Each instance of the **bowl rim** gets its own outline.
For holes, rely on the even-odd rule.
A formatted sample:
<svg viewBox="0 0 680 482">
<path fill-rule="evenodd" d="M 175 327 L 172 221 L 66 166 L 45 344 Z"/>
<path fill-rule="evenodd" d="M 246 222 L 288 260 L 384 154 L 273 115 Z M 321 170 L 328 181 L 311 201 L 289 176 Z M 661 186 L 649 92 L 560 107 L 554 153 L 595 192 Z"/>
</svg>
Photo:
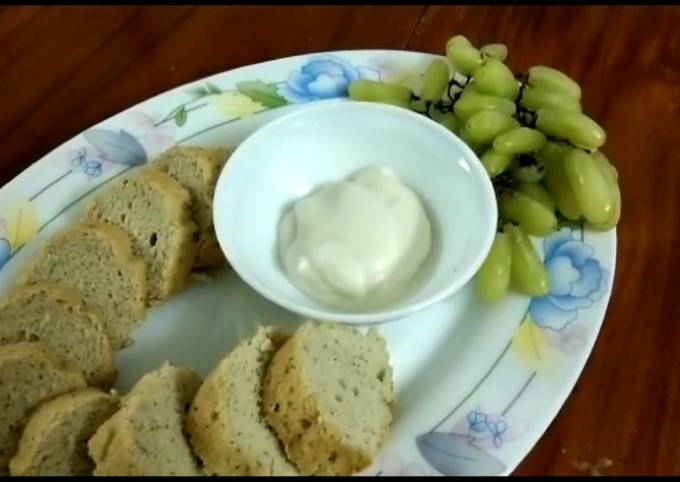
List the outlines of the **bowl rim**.
<svg viewBox="0 0 680 482">
<path fill-rule="evenodd" d="M 312 104 L 303 106 L 291 112 L 286 113 L 258 128 L 244 139 L 232 152 L 216 183 L 213 199 L 213 207 L 217 206 L 225 195 L 227 184 L 234 167 L 248 161 L 248 157 L 238 156 L 240 150 L 255 143 L 282 124 L 293 121 L 299 117 L 329 110 L 347 108 L 371 109 L 424 124 L 429 128 L 437 130 L 458 147 L 466 161 L 470 164 L 475 175 L 482 178 L 483 189 L 480 195 L 489 212 L 490 222 L 479 249 L 462 270 L 457 270 L 453 280 L 420 301 L 407 304 L 398 308 L 392 308 L 371 312 L 344 312 L 331 307 L 316 308 L 300 304 L 287 298 L 249 274 L 250 270 L 245 268 L 238 260 L 231 255 L 234 244 L 229 242 L 230 239 L 236 239 L 237 235 L 230 235 L 223 227 L 222 216 L 217 215 L 218 210 L 213 208 L 213 225 L 220 249 L 236 274 L 247 284 L 262 296 L 280 307 L 297 314 L 315 320 L 345 324 L 376 325 L 403 318 L 420 311 L 452 295 L 461 289 L 474 278 L 490 251 L 496 232 L 498 213 L 497 202 L 492 182 L 479 158 L 469 146 L 450 130 L 426 116 L 401 107 L 382 103 L 358 101 L 343 98 L 317 101 Z M 291 285 L 309 300 L 315 301 L 291 282 Z"/>
</svg>

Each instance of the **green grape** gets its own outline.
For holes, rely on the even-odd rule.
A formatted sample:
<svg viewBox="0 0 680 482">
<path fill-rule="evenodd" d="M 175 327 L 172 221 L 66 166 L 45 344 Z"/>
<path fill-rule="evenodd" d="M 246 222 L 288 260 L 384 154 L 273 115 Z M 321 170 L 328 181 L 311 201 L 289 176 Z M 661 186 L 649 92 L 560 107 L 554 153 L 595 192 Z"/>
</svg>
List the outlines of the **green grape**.
<svg viewBox="0 0 680 482">
<path fill-rule="evenodd" d="M 459 138 L 465 142 L 476 155 L 480 155 L 486 150 L 486 145 L 481 143 L 476 142 L 468 138 L 465 129 L 461 129 L 458 134 Z"/>
<path fill-rule="evenodd" d="M 464 75 L 469 76 L 474 72 L 474 70 L 482 64 L 483 59 L 480 51 L 469 43 L 466 43 L 462 41 L 452 41 L 455 39 L 451 39 L 447 46 L 447 56 L 456 71 Z"/>
<path fill-rule="evenodd" d="M 561 94 L 541 89 L 538 89 L 527 86 L 523 89 L 520 102 L 521 106 L 531 111 L 535 112 L 542 108 L 556 108 L 570 111 L 581 112 L 582 108 L 579 101 L 571 97 L 565 96 Z"/>
<path fill-rule="evenodd" d="M 440 59 L 434 59 L 427 67 L 424 74 L 423 84 L 421 94 L 422 99 L 426 101 L 435 102 L 440 101 L 448 86 L 449 78 L 449 71 L 447 63 Z"/>
<path fill-rule="evenodd" d="M 536 127 L 547 135 L 562 139 L 566 139 L 578 147 L 590 149 L 594 149 L 598 148 L 604 144 L 606 140 L 606 133 L 595 121 L 582 113 L 553 108 L 544 108 L 538 110 L 537 115 Z"/>
<path fill-rule="evenodd" d="M 495 137 L 511 128 L 518 127 L 519 123 L 513 118 L 501 112 L 492 110 L 483 110 L 475 114 L 468 119 L 463 128 L 466 133 L 466 137 L 474 142 L 481 143 L 491 143 Z"/>
<path fill-rule="evenodd" d="M 618 171 L 614 165 L 610 164 L 610 168 L 615 179 L 618 183 L 619 176 Z"/>
<path fill-rule="evenodd" d="M 416 112 L 421 113 L 426 112 L 428 108 L 428 106 L 424 99 L 411 99 L 409 106 L 410 109 Z"/>
<path fill-rule="evenodd" d="M 571 147 L 566 144 L 556 142 L 552 141 L 548 141 L 537 153 L 537 157 L 546 165 L 550 163 L 555 162 L 562 159 L 571 148 Z"/>
<path fill-rule="evenodd" d="M 506 233 L 497 233 L 490 251 L 478 272 L 476 278 L 476 286 L 479 294 L 488 301 L 492 302 L 501 299 L 506 293 L 510 284 L 511 258 L 510 242 Z"/>
<path fill-rule="evenodd" d="M 599 224 L 589 223 L 592 227 L 599 231 L 608 231 L 616 227 L 620 219 L 621 213 L 621 205 L 620 201 L 615 203 L 613 207 L 612 213 L 608 221 L 604 222 L 606 223 Z"/>
<path fill-rule="evenodd" d="M 613 186 L 615 185 L 618 189 L 618 173 L 616 169 L 602 151 L 599 150 L 592 153 L 591 155 L 596 162 L 609 186 Z"/>
<path fill-rule="evenodd" d="M 561 94 L 572 98 L 578 101 L 581 97 L 581 89 L 578 83 L 562 72 L 553 68 L 545 66 L 534 66 L 529 69 L 528 76 L 528 83 L 533 87 Z"/>
<path fill-rule="evenodd" d="M 539 202 L 519 192 L 501 194 L 499 201 L 502 215 L 504 219 L 516 222 L 527 233 L 536 236 L 546 236 L 554 231 L 557 226 L 557 219 L 555 213 Z"/>
<path fill-rule="evenodd" d="M 554 213 L 556 209 L 556 205 L 549 192 L 546 190 L 544 186 L 536 182 L 519 182 L 513 186 L 515 190 L 527 196 L 543 205 L 552 212 Z"/>
<path fill-rule="evenodd" d="M 537 183 L 544 177 L 545 171 L 542 161 L 534 157 L 522 153 L 511 166 L 511 176 L 518 181 L 528 183 Z"/>
<path fill-rule="evenodd" d="M 461 122 L 456 116 L 456 115 L 450 112 L 447 112 L 434 119 L 442 125 L 455 134 L 459 132 L 461 126 Z"/>
<path fill-rule="evenodd" d="M 484 151 L 488 148 L 488 144 L 480 144 L 472 142 L 466 142 L 466 143 L 470 148 L 477 156 L 481 156 Z"/>
<path fill-rule="evenodd" d="M 406 102 L 399 100 L 386 99 L 384 100 L 380 100 L 375 102 L 392 105 L 399 107 L 400 107 L 411 110 L 412 106 L 410 102 Z"/>
<path fill-rule="evenodd" d="M 515 154 L 530 153 L 539 150 L 545 144 L 546 140 L 545 135 L 537 130 L 526 127 L 519 127 L 505 132 L 497 137 L 493 142 L 494 149 L 499 152 L 509 154 Z"/>
<path fill-rule="evenodd" d="M 549 279 L 548 274 L 539 257 L 535 249 L 525 232 L 518 226 L 509 223 L 504 226 L 504 230 L 508 235 L 510 240 L 511 256 L 511 278 L 514 284 L 525 293 L 533 297 L 538 297 L 546 295 L 549 291 Z"/>
<path fill-rule="evenodd" d="M 409 108 L 412 95 L 412 91 L 408 88 L 400 85 L 390 84 L 383 82 L 361 79 L 350 84 L 349 89 L 349 97 L 354 100 L 387 103 L 402 106 Z"/>
<path fill-rule="evenodd" d="M 479 67 L 474 71 L 473 76 L 477 90 L 481 93 L 509 99 L 515 99 L 519 91 L 519 86 L 511 70 L 501 61 L 493 58 L 489 58 Z"/>
<path fill-rule="evenodd" d="M 515 115 L 516 110 L 516 106 L 514 102 L 508 99 L 488 95 L 478 94 L 473 87 L 467 92 L 467 86 L 463 93 L 454 105 L 454 111 L 461 120 L 466 121 L 476 113 L 485 110 L 493 110 L 501 112 L 509 116 Z"/>
<path fill-rule="evenodd" d="M 578 220 L 582 214 L 571 187 L 568 180 L 564 167 L 564 157 L 570 148 L 551 142 L 547 142 L 545 146 L 536 154 L 542 161 L 545 168 L 545 174 L 543 180 L 548 191 L 552 196 L 560 213 L 566 218 L 573 221 Z"/>
<path fill-rule="evenodd" d="M 503 61 L 507 58 L 508 52 L 506 45 L 499 43 L 491 43 L 493 44 L 488 44 L 481 47 L 480 52 L 484 55 L 498 60 Z"/>
<path fill-rule="evenodd" d="M 587 221 L 595 225 L 601 225 L 607 223 L 611 218 L 614 207 L 607 184 L 597 164 L 591 155 L 579 149 L 571 149 L 564 158 L 564 167 L 566 175 L 580 209 Z"/>
<path fill-rule="evenodd" d="M 464 86 L 464 87 L 461 93 L 461 97 L 464 97 L 471 94 L 483 95 L 479 92 L 473 79 L 470 79 Z"/>
<path fill-rule="evenodd" d="M 482 154 L 480 159 L 490 177 L 493 178 L 503 173 L 511 163 L 514 157 L 512 155 L 500 153 L 491 148 L 489 148 Z"/>
<path fill-rule="evenodd" d="M 472 45 L 471 43 L 465 36 L 461 35 L 457 35 L 453 37 L 452 37 L 447 41 L 446 48 L 448 52 L 449 48 L 456 44 L 468 45 L 468 46 Z"/>
<path fill-rule="evenodd" d="M 605 231 L 611 229 L 617 225 L 619 221 L 621 213 L 621 195 L 614 169 L 610 162 L 602 152 L 596 151 L 592 156 L 604 180 L 608 190 L 610 198 L 613 204 L 613 208 L 610 216 L 606 222 L 601 224 L 592 224 L 597 229 Z"/>
</svg>

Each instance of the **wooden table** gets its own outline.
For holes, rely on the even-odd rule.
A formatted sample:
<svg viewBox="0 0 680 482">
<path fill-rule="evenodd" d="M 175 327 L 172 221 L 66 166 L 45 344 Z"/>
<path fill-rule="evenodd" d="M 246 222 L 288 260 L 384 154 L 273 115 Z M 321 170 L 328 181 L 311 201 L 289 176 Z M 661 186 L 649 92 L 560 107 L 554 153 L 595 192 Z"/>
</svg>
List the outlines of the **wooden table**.
<svg viewBox="0 0 680 482">
<path fill-rule="evenodd" d="M 52 149 L 89 126 L 144 99 L 185 82 L 239 66 L 295 54 L 337 49 L 382 48 L 441 52 L 448 37 L 461 32 L 477 45 L 497 40 L 509 45 L 511 66 L 517 71 L 544 62 L 568 72 L 584 87 L 584 107 L 608 132 L 607 152 L 619 170 L 623 196 L 623 215 L 619 230 L 618 265 L 614 293 L 604 328 L 578 385 L 549 430 L 515 473 L 525 475 L 583 473 L 574 461 L 612 460 L 606 474 L 680 474 L 680 330 L 680 256 L 672 251 L 680 245 L 680 154 L 680 30 L 680 7 L 434 7 L 412 6 L 382 7 L 42 7 L 0 7 L 0 183 L 4 183 Z"/>
</svg>

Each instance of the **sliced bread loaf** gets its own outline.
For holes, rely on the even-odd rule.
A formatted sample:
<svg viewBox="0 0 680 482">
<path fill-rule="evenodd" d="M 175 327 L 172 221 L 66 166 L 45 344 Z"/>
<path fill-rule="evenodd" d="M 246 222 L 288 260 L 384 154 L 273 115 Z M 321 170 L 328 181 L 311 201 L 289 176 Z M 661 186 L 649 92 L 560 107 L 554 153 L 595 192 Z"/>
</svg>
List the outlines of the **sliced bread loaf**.
<svg viewBox="0 0 680 482">
<path fill-rule="evenodd" d="M 121 408 L 99 428 L 88 443 L 89 453 L 95 464 L 94 475 L 111 476 L 180 476 L 200 475 L 197 463 L 184 436 L 184 427 L 187 409 L 202 380 L 190 369 L 164 364 L 161 368 L 145 375 L 123 399 Z"/>
<path fill-rule="evenodd" d="M 218 265 L 224 263 L 224 257 L 217 241 L 214 230 L 213 221 L 213 200 L 216 182 L 230 152 L 220 149 L 209 149 L 196 146 L 176 146 L 163 153 L 154 163 L 155 168 L 167 173 L 187 190 L 191 196 L 193 217 L 198 227 L 197 236 L 197 255 L 194 264 L 194 268 L 204 268 Z"/>
<path fill-rule="evenodd" d="M 79 224 L 64 231 L 53 237 L 38 255 L 21 279 L 21 283 L 30 285 L 43 283 L 56 284 L 73 291 L 82 299 L 87 309 L 96 314 L 102 322 L 114 351 L 128 345 L 130 332 L 142 322 L 146 314 L 145 302 L 147 293 L 144 262 L 133 254 L 131 242 L 125 232 L 118 228 L 102 224 L 90 225 Z"/>
<path fill-rule="evenodd" d="M 43 341 L 60 354 L 74 361 L 90 385 L 108 388 L 115 382 L 117 371 L 110 342 L 101 322 L 97 316 L 85 308 L 82 300 L 74 293 L 57 285 L 45 284 L 21 287 L 0 304 L 0 345 L 28 341 Z"/>
<path fill-rule="evenodd" d="M 25 421 L 30 412 L 48 399 L 72 390 L 85 387 L 86 383 L 83 376 L 71 361 L 55 353 L 46 345 L 39 342 L 22 342 L 0 346 L 0 417 L 0 474 L 7 474 L 9 461 L 15 454 Z"/>
<path fill-rule="evenodd" d="M 300 327 L 275 355 L 265 377 L 263 394 L 264 408 L 267 419 L 284 444 L 289 457 L 304 475 L 348 475 L 366 468 L 372 461 L 389 432 L 393 395 L 392 374 L 384 340 L 372 329 L 366 336 L 354 328 L 333 324 L 308 322 Z"/>
<path fill-rule="evenodd" d="M 253 337 L 242 343 L 219 364 L 200 387 L 189 410 L 187 429 L 192 447 L 203 463 L 206 475 L 232 476 L 237 475 L 296 475 L 295 468 L 286 460 L 279 442 L 267 426 L 261 411 L 261 381 L 267 366 L 275 350 L 282 340 L 271 328 L 260 328 Z"/>
<path fill-rule="evenodd" d="M 85 216 L 86 222 L 100 222 L 116 226 L 125 230 L 130 237 L 135 252 L 143 258 L 147 267 L 148 304 L 158 304 L 186 286 L 195 257 L 196 247 L 193 237 L 197 227 L 191 218 L 189 193 L 167 174 L 153 168 L 147 168 L 141 171 L 113 182 L 109 188 L 91 203 Z"/>
<path fill-rule="evenodd" d="M 82 476 L 91 474 L 94 464 L 87 452 L 87 443 L 99 426 L 115 412 L 118 406 L 118 397 L 92 388 L 85 388 L 60 395 L 42 404 L 30 417 L 21 436 L 17 453 L 10 462 L 10 474 L 14 476 Z"/>
</svg>

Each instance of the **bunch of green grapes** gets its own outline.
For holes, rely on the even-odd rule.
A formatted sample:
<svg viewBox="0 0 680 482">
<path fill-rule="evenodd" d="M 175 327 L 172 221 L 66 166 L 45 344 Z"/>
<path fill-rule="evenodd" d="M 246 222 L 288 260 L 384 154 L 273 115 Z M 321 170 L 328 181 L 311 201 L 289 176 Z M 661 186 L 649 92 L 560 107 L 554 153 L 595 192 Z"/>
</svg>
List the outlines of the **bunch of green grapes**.
<svg viewBox="0 0 680 482">
<path fill-rule="evenodd" d="M 504 62 L 509 52 L 504 44 L 490 44 L 478 49 L 461 35 L 450 38 L 446 46 L 447 61 L 440 59 L 431 60 L 424 73 L 420 96 L 405 86 L 361 79 L 350 85 L 349 94 L 351 99 L 386 103 L 411 109 L 428 116 L 456 134 L 478 155 L 494 184 L 499 208 L 498 230 L 491 249 L 476 278 L 478 292 L 489 301 L 501 300 L 511 285 L 531 296 L 543 296 L 549 292 L 549 277 L 529 237 L 549 235 L 558 227 L 558 216 L 570 221 L 584 220 L 593 228 L 604 231 L 615 227 L 620 218 L 621 200 L 616 170 L 600 149 L 605 143 L 606 135 L 602 127 L 582 112 L 580 86 L 563 72 L 546 66 L 534 66 L 525 74 L 516 76 Z"/>
</svg>

